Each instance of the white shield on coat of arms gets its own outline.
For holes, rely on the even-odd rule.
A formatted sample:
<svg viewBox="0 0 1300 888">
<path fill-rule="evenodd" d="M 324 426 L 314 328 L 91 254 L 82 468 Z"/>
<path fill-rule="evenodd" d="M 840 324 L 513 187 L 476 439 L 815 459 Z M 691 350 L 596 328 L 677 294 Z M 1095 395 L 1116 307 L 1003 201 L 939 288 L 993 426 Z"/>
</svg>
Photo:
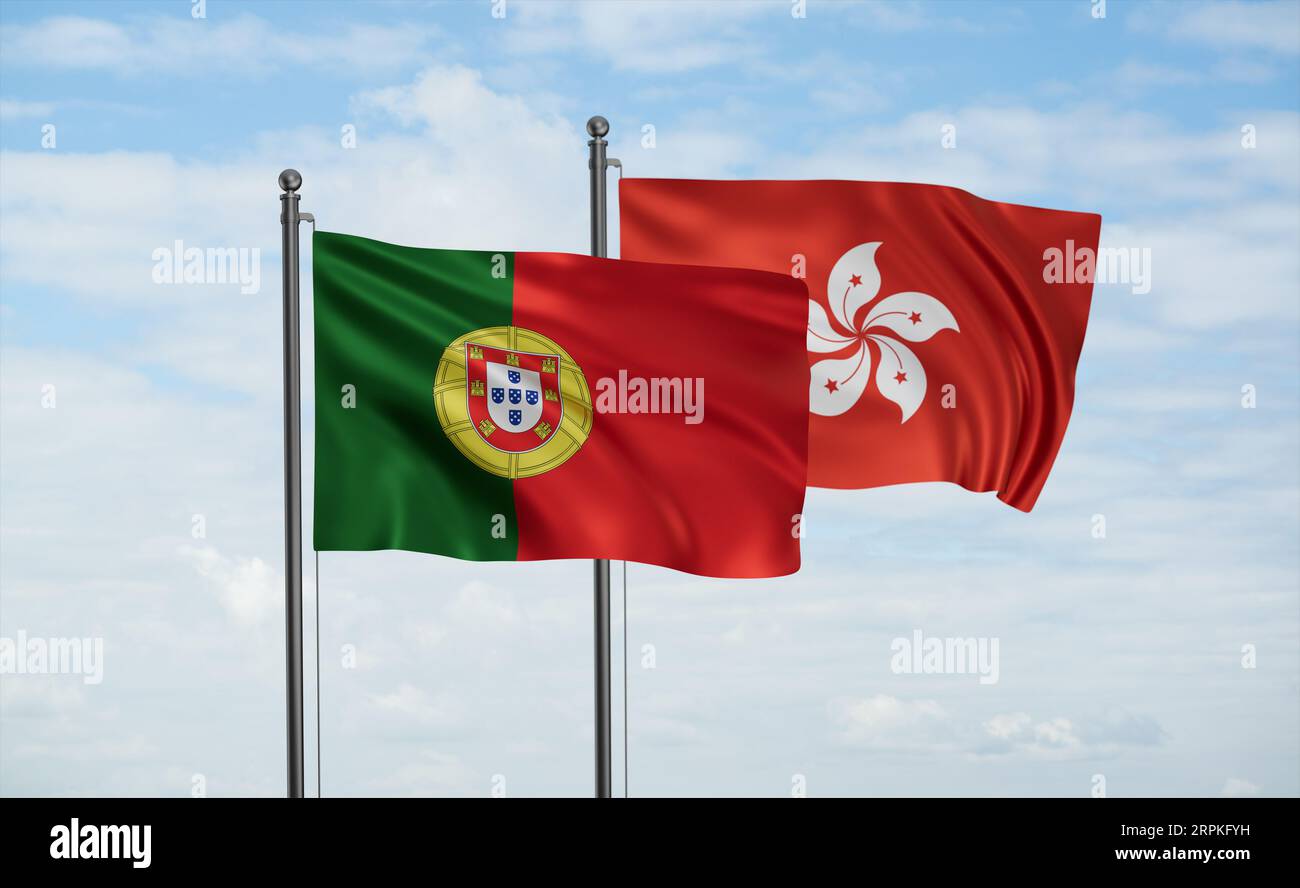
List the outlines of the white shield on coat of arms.
<svg viewBox="0 0 1300 888">
<path fill-rule="evenodd" d="M 539 373 L 533 370 L 486 361 L 486 374 L 489 417 L 502 429 L 513 432 L 526 432 L 533 428 L 541 418 L 543 412 L 541 379 Z"/>
</svg>

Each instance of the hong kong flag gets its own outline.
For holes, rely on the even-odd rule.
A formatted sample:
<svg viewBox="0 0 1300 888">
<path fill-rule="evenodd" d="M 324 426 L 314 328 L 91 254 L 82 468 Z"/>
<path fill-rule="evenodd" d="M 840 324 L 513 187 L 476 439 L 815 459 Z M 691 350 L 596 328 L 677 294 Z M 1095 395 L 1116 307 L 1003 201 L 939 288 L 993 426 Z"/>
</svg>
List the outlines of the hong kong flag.
<svg viewBox="0 0 1300 888">
<path fill-rule="evenodd" d="M 1101 216 L 987 201 L 955 188 L 916 184 L 837 181 L 728 181 L 625 179 L 620 183 L 621 255 L 624 259 L 771 270 L 806 278 L 810 294 L 807 340 L 810 373 L 809 486 L 863 488 L 910 482 L 950 481 L 974 491 L 992 491 L 1015 508 L 1030 511 L 1043 488 L 1064 435 L 1073 404 L 1075 375 L 1089 312 Z"/>
</svg>

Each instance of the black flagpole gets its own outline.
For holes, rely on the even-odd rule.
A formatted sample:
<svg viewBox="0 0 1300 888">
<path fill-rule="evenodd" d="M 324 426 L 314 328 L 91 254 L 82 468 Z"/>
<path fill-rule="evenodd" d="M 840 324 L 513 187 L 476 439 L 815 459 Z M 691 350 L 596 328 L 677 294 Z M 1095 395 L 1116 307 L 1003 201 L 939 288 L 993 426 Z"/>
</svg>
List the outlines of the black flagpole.
<svg viewBox="0 0 1300 888">
<path fill-rule="evenodd" d="M 287 793 L 290 798 L 305 797 L 303 714 L 303 613 L 301 547 L 301 442 L 300 415 L 299 277 L 299 194 L 302 178 L 296 170 L 286 169 L 279 175 L 282 233 L 284 420 L 285 542 L 286 547 L 285 574 L 287 732 Z"/>
<path fill-rule="evenodd" d="M 610 562 L 604 558 L 593 561 L 594 571 L 595 738 L 595 797 L 612 798 L 611 666 L 610 653 Z M 609 122 L 602 116 L 593 116 L 587 123 L 587 131 L 591 137 L 589 144 L 591 232 L 591 254 L 596 257 L 607 257 L 606 178 L 606 155 L 607 143 L 604 138 L 609 133 Z"/>
</svg>

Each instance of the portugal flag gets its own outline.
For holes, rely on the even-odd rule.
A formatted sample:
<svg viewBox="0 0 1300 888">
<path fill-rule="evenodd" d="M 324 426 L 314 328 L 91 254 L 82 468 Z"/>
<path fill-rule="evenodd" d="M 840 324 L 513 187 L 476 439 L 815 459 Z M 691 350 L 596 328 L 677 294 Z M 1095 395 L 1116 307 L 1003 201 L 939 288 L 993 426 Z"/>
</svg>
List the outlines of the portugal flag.
<svg viewBox="0 0 1300 888">
<path fill-rule="evenodd" d="M 809 485 L 859 489 L 906 482 L 951 481 L 973 491 L 996 491 L 1000 499 L 1024 511 L 1031 509 L 1044 485 L 1066 429 L 1073 402 L 1075 373 L 1088 317 L 1100 216 L 985 201 L 959 189 L 917 184 L 834 181 L 720 181 L 625 179 L 620 184 L 621 256 L 632 260 L 750 267 L 806 278 L 810 293 L 807 315 L 807 367 L 801 376 L 809 385 Z"/>
<path fill-rule="evenodd" d="M 404 549 L 476 560 L 603 558 L 637 561 L 718 577 L 777 576 L 799 569 L 796 516 L 801 512 L 806 479 L 805 285 L 789 276 L 759 271 L 634 263 L 564 254 L 456 251 L 409 248 L 341 234 L 317 233 L 313 238 L 316 432 L 314 541 L 316 550 Z"/>
</svg>

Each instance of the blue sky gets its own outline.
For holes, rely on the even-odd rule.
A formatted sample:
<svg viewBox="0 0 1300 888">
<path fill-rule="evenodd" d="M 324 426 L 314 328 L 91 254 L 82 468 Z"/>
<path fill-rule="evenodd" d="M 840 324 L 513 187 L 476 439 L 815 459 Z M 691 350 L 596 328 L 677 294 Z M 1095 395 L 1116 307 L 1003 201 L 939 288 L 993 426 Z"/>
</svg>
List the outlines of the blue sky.
<svg viewBox="0 0 1300 888">
<path fill-rule="evenodd" d="M 789 3 L 505 3 L 387 3 L 208 2 L 199 20 L 188 2 L 3 3 L 0 14 L 0 633 L 104 638 L 105 682 L 90 687 L 74 676 L 0 676 L 0 794 L 189 794 L 198 774 L 212 795 L 282 791 L 278 171 L 290 165 L 304 172 L 303 207 L 330 229 L 426 246 L 586 250 L 586 117 L 605 114 L 626 175 L 889 179 L 958 185 L 984 197 L 1102 213 L 1103 244 L 1151 250 L 1152 291 L 1099 285 L 1080 370 L 1075 415 L 1051 481 L 1031 515 L 941 484 L 810 495 L 804 570 L 789 579 L 748 583 L 707 581 L 633 564 L 628 571 L 630 791 L 634 794 L 787 794 L 800 774 L 812 795 L 1088 795 L 1103 774 L 1109 795 L 1296 795 L 1300 790 L 1300 9 L 1296 3 L 1108 3 L 1101 19 L 1093 2 L 816 3 L 795 19 Z M 326 555 L 321 566 L 323 773 L 326 794 L 488 795 L 500 775 L 510 795 L 590 792 L 589 568 L 586 564 L 478 565 L 408 554 Z M 891 641 L 917 630 L 940 637 L 998 637 L 1000 681 L 980 686 L 971 675 L 898 675 L 889 669 Z M 260 250 L 262 287 L 154 284 L 151 253 L 175 242 Z M 1259 651 L 1255 669 L 1241 668 L 1243 645 Z"/>
</svg>

